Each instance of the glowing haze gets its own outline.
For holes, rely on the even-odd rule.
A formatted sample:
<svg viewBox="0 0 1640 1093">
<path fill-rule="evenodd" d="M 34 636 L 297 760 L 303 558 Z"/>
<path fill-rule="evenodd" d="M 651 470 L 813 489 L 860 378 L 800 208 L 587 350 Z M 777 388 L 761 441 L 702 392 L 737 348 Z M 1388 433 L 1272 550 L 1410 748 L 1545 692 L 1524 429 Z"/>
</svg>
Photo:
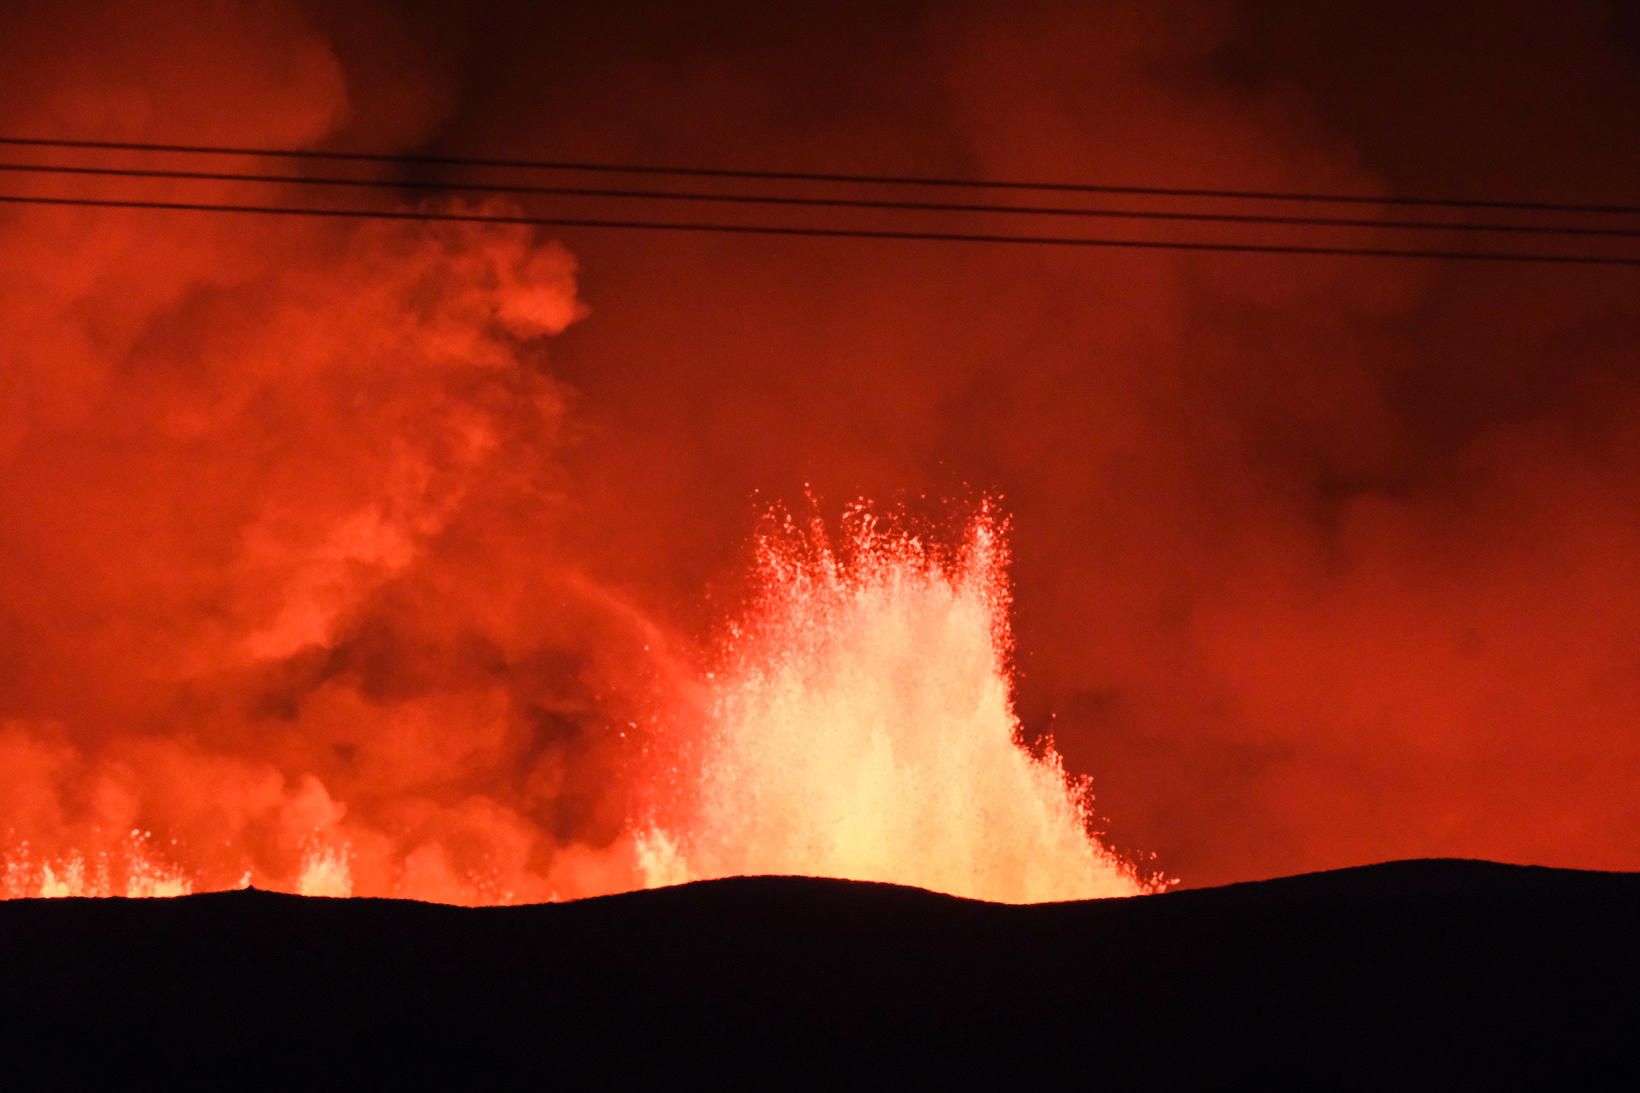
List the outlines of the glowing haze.
<svg viewBox="0 0 1640 1093">
<path fill-rule="evenodd" d="M 1137 881 L 1087 833 L 1087 786 L 1066 779 L 1053 752 L 1027 755 L 1011 707 L 1002 529 L 988 514 L 949 556 L 855 526 L 839 553 L 765 536 L 752 569 L 760 592 L 721 657 L 712 638 L 740 613 L 733 598 L 693 619 L 612 556 L 607 513 L 632 530 L 663 514 L 663 498 L 602 486 L 575 462 L 605 437 L 554 357 L 556 341 L 586 316 L 575 258 L 557 241 L 525 228 L 184 217 L 7 206 L 0 221 L 0 797 L 0 882 L 6 895 L 152 895 L 250 884 L 318 895 L 397 895 L 464 904 L 564 899 L 726 871 L 835 872 L 1016 900 L 1137 891 Z M 92 14 L 26 6 L 0 40 L 11 93 L 0 104 L 0 130 L 278 146 L 322 145 L 363 116 L 371 143 L 422 139 L 444 109 L 426 89 L 381 86 L 395 65 L 339 57 L 336 40 L 392 45 L 391 21 L 319 27 L 300 5 L 203 3 L 195 11 L 113 1 Z M 247 198 L 227 185 L 146 181 L 118 189 L 127 198 Z M 647 539 L 647 556 L 686 576 L 690 557 L 669 534 Z M 314 192 L 267 184 L 248 195 L 265 203 L 311 201 Z M 742 495 L 723 540 L 744 539 L 753 508 Z M 16 176 L 14 191 L 51 190 L 59 181 Z M 650 429 L 621 430 L 640 452 Z M 653 376 L 672 367 L 654 345 Z"/>
<path fill-rule="evenodd" d="M 478 902 L 565 898 L 726 871 L 812 868 L 1015 896 L 1120 889 L 1126 872 L 1080 833 L 1086 778 L 1097 792 L 1101 842 L 1198 885 L 1433 853 L 1611 869 L 1640 869 L 1640 580 L 1639 292 L 1613 271 L 609 233 L 30 209 L 0 206 L 0 834 L 7 891 L 139 892 L 256 886 Z M 1630 132 L 1640 105 L 1634 6 L 1575 0 L 1426 5 L 1412 30 L 1374 3 L 921 0 L 813 5 L 268 0 L 0 4 L 0 132 L 156 141 L 1320 191 L 1569 199 L 1632 205 L 1640 180 Z M 1013 605 L 1003 610 L 1001 561 L 943 522 L 918 545 L 880 528 L 869 550 L 826 509 L 831 545 L 752 522 L 808 485 L 826 504 L 871 497 L 885 514 L 972 488 L 1007 498 Z M 121 183 L 124 197 L 262 203 L 338 201 L 325 188 Z M 113 195 L 114 183 L 13 176 L 0 189 Z M 524 206 L 548 215 L 635 216 L 632 207 L 570 200 Z M 930 217 L 918 227 L 1042 232 L 1042 222 Z M 449 180 L 425 164 L 353 166 L 388 183 Z M 1411 234 L 1341 229 L 1311 242 L 1414 244 Z M 901 837 L 931 852 L 884 872 Z M 874 229 L 902 223 L 861 210 L 837 221 Z M 269 166 L 231 156 L 195 165 L 225 172 Z M 427 194 L 390 189 L 374 198 L 397 210 Z"/>
<path fill-rule="evenodd" d="M 1006 524 L 990 505 L 981 508 L 953 548 L 886 527 L 869 505 L 850 507 L 836 544 L 817 515 L 807 526 L 773 518 L 757 540 L 754 601 L 743 618 L 729 627 L 717 666 L 700 680 L 701 717 L 676 710 L 664 719 L 684 735 L 655 742 L 674 761 L 647 796 L 663 804 L 659 816 L 637 817 L 611 857 L 631 853 L 634 881 L 652 886 L 733 874 L 805 874 L 910 884 L 976 898 L 1023 903 L 1137 894 L 1160 887 L 1104 847 L 1090 830 L 1092 797 L 1086 781 L 1069 780 L 1050 740 L 1034 755 L 1026 747 L 1012 707 Z M 77 846 L 36 861 L 26 840 L 0 853 L 0 897 L 185 895 L 200 885 L 189 848 L 175 840 L 161 853 L 145 831 L 109 835 L 95 824 L 80 834 L 97 848 L 88 853 Z M 405 869 L 402 843 L 387 852 L 400 863 L 362 891 L 354 884 L 345 802 L 337 801 L 322 825 L 303 835 L 299 869 L 282 883 L 307 896 L 386 895 L 505 903 L 544 878 L 501 872 L 488 860 L 483 873 L 428 883 Z M 254 877 L 249 848 L 237 848 L 246 867 L 242 884 Z M 235 832 L 224 830 L 228 858 L 234 855 Z M 616 888 L 620 862 L 605 863 Z"/>
</svg>

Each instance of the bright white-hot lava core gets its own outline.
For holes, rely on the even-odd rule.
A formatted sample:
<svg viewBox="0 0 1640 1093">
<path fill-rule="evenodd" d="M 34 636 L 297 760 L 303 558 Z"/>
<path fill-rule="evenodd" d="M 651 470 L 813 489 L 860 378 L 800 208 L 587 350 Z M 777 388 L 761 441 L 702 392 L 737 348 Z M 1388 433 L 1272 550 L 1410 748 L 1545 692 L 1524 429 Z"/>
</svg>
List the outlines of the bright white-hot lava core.
<svg viewBox="0 0 1640 1093">
<path fill-rule="evenodd" d="M 808 874 L 909 884 L 974 898 L 1029 902 L 1136 894 L 1152 886 L 1090 834 L 1088 786 L 1069 779 L 1050 743 L 1039 756 L 1024 748 L 1011 700 L 1009 592 L 1004 521 L 990 508 L 980 510 L 956 549 L 942 549 L 886 525 L 866 506 L 855 506 L 835 544 L 820 523 L 776 522 L 759 538 L 757 556 L 758 599 L 731 633 L 726 664 L 713 678 L 711 724 L 698 760 L 698 801 L 685 837 L 651 847 L 660 878 L 749 874 Z"/>
<path fill-rule="evenodd" d="M 799 874 L 902 883 L 975 898 L 1025 903 L 1136 894 L 1156 888 L 1092 834 L 1088 785 L 1068 777 L 1050 742 L 1035 754 L 1024 744 L 1012 704 L 1006 523 L 992 506 L 981 507 L 953 546 L 917 537 L 858 503 L 833 537 L 821 522 L 771 518 L 757 539 L 752 603 L 725 634 L 720 653 L 666 749 L 675 759 L 648 796 L 671 802 L 649 817 L 630 821 L 627 836 L 577 863 L 596 891 L 656 885 L 727 875 Z M 0 860 L 0 894 L 6 897 L 96 895 L 182 895 L 203 885 L 187 866 L 188 848 L 173 839 L 162 849 L 142 830 L 104 845 L 39 859 L 21 842 Z M 515 901 L 565 882 L 561 873 L 493 870 L 457 889 L 420 886 L 409 869 L 387 884 L 356 881 L 354 842 L 382 847 L 392 832 L 351 830 L 344 819 L 304 840 L 298 872 L 272 883 L 309 895 L 379 894 L 474 903 Z M 385 875 L 378 860 L 366 875 Z M 345 816 L 344 800 L 330 814 Z"/>
</svg>

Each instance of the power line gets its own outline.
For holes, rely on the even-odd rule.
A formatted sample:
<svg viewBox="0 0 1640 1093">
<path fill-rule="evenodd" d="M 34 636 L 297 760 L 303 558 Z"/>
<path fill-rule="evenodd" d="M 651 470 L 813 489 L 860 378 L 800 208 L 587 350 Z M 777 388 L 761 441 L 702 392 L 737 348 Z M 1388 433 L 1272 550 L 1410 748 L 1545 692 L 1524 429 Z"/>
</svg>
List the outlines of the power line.
<svg viewBox="0 0 1640 1093">
<path fill-rule="evenodd" d="M 0 194 L 0 203 L 20 205 L 385 220 L 390 221 L 443 222 L 571 228 L 667 231 L 693 233 L 1068 247 L 1284 255 L 1338 256 L 1625 267 L 1640 267 L 1640 256 L 1618 256 L 1350 247 L 1198 241 L 1178 241 L 914 231 L 535 216 L 407 210 L 378 210 L 79 198 Z"/>
<path fill-rule="evenodd" d="M 1065 207 L 983 203 L 961 203 L 852 198 L 826 198 L 673 190 L 411 180 L 392 180 L 150 168 L 121 168 L 52 164 L 0 163 L 0 172 L 49 174 L 132 179 L 156 179 L 386 189 L 710 203 L 787 207 L 1016 215 L 1147 221 L 1394 230 L 1446 231 L 1640 238 L 1640 228 L 1412 220 L 1398 220 L 1119 209 L 1103 207 Z"/>
<path fill-rule="evenodd" d="M 313 160 L 587 172 L 789 182 L 984 189 L 1202 199 L 1409 206 L 1597 214 L 1640 215 L 1640 205 L 1506 199 L 1449 198 L 1298 191 L 1248 190 L 1037 181 L 793 171 L 516 158 L 485 158 L 442 155 L 134 142 L 0 136 L 2 146 L 199 155 L 226 155 Z"/>
</svg>

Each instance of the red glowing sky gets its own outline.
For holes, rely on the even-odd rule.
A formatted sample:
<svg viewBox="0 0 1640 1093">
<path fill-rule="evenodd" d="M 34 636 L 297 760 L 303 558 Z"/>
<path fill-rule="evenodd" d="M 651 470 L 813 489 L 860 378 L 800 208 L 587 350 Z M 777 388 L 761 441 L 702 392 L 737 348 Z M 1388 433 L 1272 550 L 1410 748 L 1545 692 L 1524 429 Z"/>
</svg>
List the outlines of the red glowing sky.
<svg viewBox="0 0 1640 1093">
<path fill-rule="evenodd" d="M 48 856 L 139 827 L 215 879 L 291 879 L 311 833 L 344 826 L 356 852 L 420 893 L 469 899 L 475 875 L 529 897 L 607 890 L 629 879 L 607 855 L 646 807 L 656 727 L 696 706 L 695 679 L 745 597 L 756 519 L 768 505 L 871 498 L 935 522 L 998 495 L 1012 522 L 1017 711 L 1032 740 L 1050 732 L 1071 774 L 1088 776 L 1108 841 L 1195 885 L 1420 854 L 1640 869 L 1640 519 L 1640 297 L 1632 271 L 618 235 L 10 209 L 0 219 L 0 831 Z M 0 132 L 161 141 L 382 149 L 1305 189 L 1630 200 L 1639 187 L 1640 25 L 1619 5 L 1196 4 L 846 5 L 804 18 L 755 6 L 603 5 L 584 11 L 233 3 L 10 5 L 0 19 Z"/>
</svg>

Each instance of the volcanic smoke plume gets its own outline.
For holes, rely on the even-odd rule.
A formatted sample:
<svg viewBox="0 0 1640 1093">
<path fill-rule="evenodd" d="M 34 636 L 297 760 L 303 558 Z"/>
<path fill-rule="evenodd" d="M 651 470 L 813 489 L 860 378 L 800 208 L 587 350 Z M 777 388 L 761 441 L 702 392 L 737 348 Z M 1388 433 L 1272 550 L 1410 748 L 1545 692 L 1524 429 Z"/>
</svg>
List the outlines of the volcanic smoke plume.
<svg viewBox="0 0 1640 1093">
<path fill-rule="evenodd" d="M 857 530 L 844 557 L 763 541 L 760 600 L 721 672 L 702 678 L 676 639 L 577 565 L 559 544 L 577 509 L 560 463 L 567 392 L 551 375 L 542 344 L 582 315 L 567 251 L 523 229 L 315 224 L 29 210 L 4 221 L 6 407 L 0 420 L 5 682 L 0 768 L 6 895 L 161 894 L 250 883 L 324 895 L 391 894 L 464 903 L 555 898 L 730 871 L 803 872 L 898 880 L 1012 900 L 1137 891 L 1134 876 L 1087 835 L 1086 788 L 1069 786 L 1055 756 L 1022 751 L 1011 706 L 1002 530 L 988 514 L 948 569 L 908 540 Z M 180 30 L 164 55 L 204 80 L 229 79 L 264 127 L 233 138 L 280 145 L 318 140 L 345 117 L 340 74 L 322 43 L 299 25 L 240 19 Z M 5 120 L 8 132 L 108 127 L 118 136 L 159 137 L 191 118 L 141 108 L 161 73 L 110 40 L 78 46 L 102 51 L 105 84 L 42 70 L 30 110 Z M 684 756 L 692 766 L 661 772 L 647 752 Z M 303 55 L 296 82 L 277 57 Z"/>
<path fill-rule="evenodd" d="M 0 825 L 7 892 L 161 892 L 240 885 L 479 902 L 568 897 L 726 871 L 832 871 L 1016 899 L 1136 890 L 1141 881 L 1106 846 L 1200 884 L 1425 853 L 1640 868 L 1640 679 L 1635 662 L 1640 316 L 1630 274 L 1412 264 L 580 234 L 561 242 L 527 229 L 8 208 L 0 214 Z M 711 19 L 643 3 L 576 8 L 204 1 L 63 6 L 23 0 L 0 11 L 0 132 L 116 139 L 1133 181 L 1259 188 L 1628 198 L 1640 166 L 1613 154 L 1640 104 L 1632 18 L 1598 4 L 1455 5 L 1419 15 L 1410 38 L 1374 4 L 842 4 L 807 14 L 729 3 Z M 122 196 L 274 203 L 316 200 L 298 187 L 123 181 Z M 813 489 L 831 538 L 753 523 Z M 920 497 L 1006 498 L 972 525 Z M 889 525 L 824 507 L 864 496 Z M 438 172 L 380 167 L 382 182 L 439 182 Z M 11 194 L 68 185 L 18 175 Z"/>
<path fill-rule="evenodd" d="M 128 891 L 255 884 L 409 894 L 447 900 L 534 898 L 621 886 L 595 862 L 625 821 L 603 725 L 623 708 L 602 670 L 645 644 L 613 602 L 554 553 L 566 509 L 554 453 L 561 439 L 565 396 L 542 362 L 540 342 L 580 316 L 570 255 L 527 231 L 246 221 L 27 210 L 0 219 L 3 350 L 0 407 L 0 566 L 0 830 L 9 838 L 8 889 Z M 144 139 L 181 131 L 274 144 L 311 143 L 336 130 L 349 111 L 342 72 L 327 42 L 292 8 L 209 4 L 168 18 L 144 5 L 111 5 L 94 17 L 29 9 L 7 41 L 5 131 L 90 131 Z M 589 844 L 590 877 L 555 852 Z"/>
<path fill-rule="evenodd" d="M 356 880 L 369 891 L 387 887 L 379 829 L 413 834 L 387 839 L 412 891 L 454 898 L 466 873 L 439 848 L 448 837 L 507 874 L 522 870 L 540 824 L 520 811 L 576 741 L 595 658 L 577 640 L 620 646 L 605 608 L 583 606 L 571 572 L 548 561 L 557 518 L 550 454 L 560 428 L 561 395 L 530 347 L 577 316 L 571 259 L 559 248 L 519 233 L 175 223 L 160 228 L 139 218 L 87 220 L 52 213 L 17 218 L 5 228 L 8 253 L 41 256 L 9 267 L 7 442 L 0 478 L 12 517 L 5 532 L 8 702 L 0 743 L 7 792 L 1 822 L 45 861 L 152 829 L 203 884 L 291 882 L 302 850 L 316 839 L 352 842 Z M 75 278 L 42 279 L 65 250 L 79 259 Z M 548 744 L 555 718 L 571 726 Z"/>
</svg>

